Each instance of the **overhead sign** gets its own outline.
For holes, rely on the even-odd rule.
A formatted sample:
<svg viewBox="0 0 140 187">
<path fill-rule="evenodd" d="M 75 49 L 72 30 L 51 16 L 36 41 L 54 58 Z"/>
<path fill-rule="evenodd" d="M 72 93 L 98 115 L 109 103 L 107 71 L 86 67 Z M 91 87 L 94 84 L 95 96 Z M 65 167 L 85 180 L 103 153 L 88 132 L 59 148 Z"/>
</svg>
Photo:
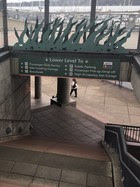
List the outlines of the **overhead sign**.
<svg viewBox="0 0 140 187">
<path fill-rule="evenodd" d="M 19 74 L 30 75 L 48 76 L 65 77 L 87 78 L 100 79 L 119 80 L 120 68 L 120 59 L 112 59 L 94 58 L 86 56 L 84 58 L 83 56 L 75 57 L 57 55 L 50 56 L 52 55 L 33 56 L 29 55 L 23 56 L 25 55 L 20 55 L 19 60 Z"/>
</svg>

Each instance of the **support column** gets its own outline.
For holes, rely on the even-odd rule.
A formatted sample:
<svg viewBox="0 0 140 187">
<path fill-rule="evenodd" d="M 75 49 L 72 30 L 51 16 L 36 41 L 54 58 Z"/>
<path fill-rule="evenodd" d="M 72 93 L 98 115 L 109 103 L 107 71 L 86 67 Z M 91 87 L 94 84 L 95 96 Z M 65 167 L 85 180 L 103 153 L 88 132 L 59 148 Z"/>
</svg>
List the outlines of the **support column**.
<svg viewBox="0 0 140 187">
<path fill-rule="evenodd" d="M 41 99 L 41 77 L 35 77 L 35 99 Z M 44 14 L 44 21 L 45 19 L 44 25 L 47 25 L 49 22 L 49 0 L 45 0 L 44 11 L 45 9 Z"/>
<path fill-rule="evenodd" d="M 45 24 L 46 26 L 49 22 L 49 0 L 45 0 L 45 5 L 44 9 L 45 7 L 44 16 Z"/>
<path fill-rule="evenodd" d="M 70 102 L 70 79 L 68 78 L 57 78 L 57 102 L 59 105 L 63 105 L 71 103 Z"/>
<path fill-rule="evenodd" d="M 90 18 L 90 22 L 94 21 L 95 20 L 96 10 L 96 1 L 98 0 L 91 0 L 91 7 Z"/>
<path fill-rule="evenodd" d="M 4 50 L 8 50 L 8 31 L 7 16 L 7 1 L 5 0 L 2 1 L 3 15 L 3 30 L 4 34 L 3 32 L 4 38 Z"/>
<path fill-rule="evenodd" d="M 138 38 L 137 49 L 140 50 L 140 24 L 139 26 L 139 34 Z"/>
<path fill-rule="evenodd" d="M 36 75 L 35 80 L 35 99 L 41 99 L 41 77 L 37 77 Z"/>
<path fill-rule="evenodd" d="M 68 78 L 58 78 L 57 81 L 57 100 L 58 104 L 63 105 L 64 103 L 64 105 L 69 103 L 70 101 L 70 79 Z"/>
</svg>

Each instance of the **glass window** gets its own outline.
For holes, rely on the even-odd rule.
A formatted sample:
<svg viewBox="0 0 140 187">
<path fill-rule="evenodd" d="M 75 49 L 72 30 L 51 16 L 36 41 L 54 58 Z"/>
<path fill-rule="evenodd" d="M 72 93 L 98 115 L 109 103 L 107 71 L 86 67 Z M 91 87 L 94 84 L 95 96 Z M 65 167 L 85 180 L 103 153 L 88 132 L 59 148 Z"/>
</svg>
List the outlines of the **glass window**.
<svg viewBox="0 0 140 187">
<path fill-rule="evenodd" d="M 45 20 L 44 19 L 44 0 L 43 1 L 33 0 L 32 1 L 28 0 L 29 1 L 21 0 L 7 0 L 8 18 L 8 34 L 9 44 L 10 46 L 14 45 L 17 41 L 17 39 L 15 35 L 14 29 L 15 27 L 19 34 L 23 31 L 24 27 L 25 20 L 28 19 L 28 21 L 29 25 L 33 25 L 34 27 L 37 17 L 39 21 Z M 26 38 L 25 39 L 26 41 Z"/>
<path fill-rule="evenodd" d="M 78 0 L 77 1 L 73 0 L 50 0 L 50 21 L 52 21 L 57 17 L 59 17 L 65 19 L 65 21 L 67 24 L 69 20 L 72 16 L 73 17 L 75 21 L 76 20 L 80 21 L 85 18 L 85 19 L 90 20 L 90 9 L 91 1 L 89 0 L 84 1 Z"/>
<path fill-rule="evenodd" d="M 67 25 L 71 17 L 72 18 L 73 16 L 73 22 L 78 21 L 79 24 L 81 20 L 86 19 L 89 24 L 90 20 L 90 16 L 91 4 L 91 0 L 82 1 L 80 0 L 74 1 L 76 0 L 50 0 L 50 9 L 49 20 L 50 22 L 54 21 L 57 17 L 60 18 L 64 19 L 64 22 L 63 27 L 65 28 Z M 75 33 L 75 25 L 74 25 L 71 30 L 71 32 L 69 36 L 73 34 L 74 31 Z M 82 38 L 81 36 L 80 42 L 82 43 Z"/>
<path fill-rule="evenodd" d="M 98 17 L 98 21 L 102 21 L 104 19 L 113 17 L 112 18 L 112 20 L 116 21 L 116 24 L 115 24 L 117 27 L 117 21 L 121 21 L 122 22 L 121 27 L 126 27 L 126 33 L 119 38 L 117 39 L 120 39 L 125 36 L 126 36 L 127 32 L 128 32 L 134 27 L 133 31 L 131 35 L 123 46 L 128 49 L 137 49 L 138 37 L 139 28 L 140 20 L 139 14 L 140 6 L 133 6 L 133 4 L 130 4 L 128 7 L 128 4 L 119 4 L 113 1 L 105 1 L 107 2 L 101 1 L 99 0 L 98 2 L 97 0 L 96 15 Z M 108 26 L 110 26 L 112 22 L 111 20 Z"/>
<path fill-rule="evenodd" d="M 26 0 L 28 1 L 22 0 L 7 0 L 8 18 L 8 33 L 9 45 L 11 45 L 15 44 L 17 40 L 14 31 L 14 27 L 16 28 L 19 34 L 23 31 L 24 27 L 24 23 L 27 18 L 30 24 L 34 25 L 37 17 L 41 22 L 44 18 L 44 0 Z M 134 26 L 136 26 L 130 37 L 124 45 L 126 47 L 124 48 L 135 49 L 137 48 L 138 34 L 138 26 L 140 23 L 139 11 L 139 6 L 127 6 L 120 4 L 116 4 L 115 2 L 111 4 L 109 2 L 111 1 L 106 0 L 105 2 L 101 0 L 97 0 L 96 15 L 98 17 L 97 21 L 99 22 L 106 18 L 113 17 L 114 21 L 121 20 L 122 22 L 122 27 L 126 26 L 126 31 L 128 31 Z M 50 0 L 50 5 L 49 12 L 50 10 L 49 21 L 51 22 L 58 17 L 59 18 L 65 19 L 65 22 L 64 26 L 66 26 L 69 21 L 70 18 L 73 17 L 73 21 L 77 19 L 79 23 L 84 17 L 89 23 L 90 19 L 91 1 L 92 0 Z M 0 45 L 2 45 L 3 41 L 3 29 L 2 24 L 0 24 Z M 3 23 L 2 22 L 2 7 L 0 10 L 0 23 Z M 74 26 L 72 30 L 73 32 L 74 30 Z M 105 40 L 101 41 L 103 43 L 104 41 Z M 134 14 L 131 12 L 135 12 Z M 0 0 L 1 3 L 2 0 Z M 111 26 L 111 21 L 110 24 Z"/>
</svg>

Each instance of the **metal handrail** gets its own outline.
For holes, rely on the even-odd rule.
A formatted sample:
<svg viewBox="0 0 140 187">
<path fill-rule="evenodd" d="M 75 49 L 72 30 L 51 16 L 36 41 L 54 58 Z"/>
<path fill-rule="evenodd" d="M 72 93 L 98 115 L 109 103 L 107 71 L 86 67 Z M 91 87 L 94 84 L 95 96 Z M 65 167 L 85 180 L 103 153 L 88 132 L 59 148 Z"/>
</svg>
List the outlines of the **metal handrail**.
<svg viewBox="0 0 140 187">
<path fill-rule="evenodd" d="M 124 135 L 125 139 L 127 142 L 131 142 L 140 143 L 140 127 L 138 126 L 132 126 L 124 125 L 116 124 L 112 124 L 108 123 L 107 125 L 113 125 L 118 126 L 123 128 Z"/>
<path fill-rule="evenodd" d="M 131 142 L 140 143 L 140 127 L 132 126 L 127 126 L 123 125 L 122 127 L 123 127 L 125 139 L 126 141 Z"/>
<path fill-rule="evenodd" d="M 105 142 L 115 149 L 119 156 L 120 163 L 122 171 L 123 179 L 123 183 L 125 187 L 133 187 L 131 186 L 139 187 L 140 185 L 140 162 L 136 159 L 130 154 L 128 153 L 124 136 L 123 132 L 123 128 L 119 126 L 117 126 L 109 125 L 105 127 Z"/>
</svg>

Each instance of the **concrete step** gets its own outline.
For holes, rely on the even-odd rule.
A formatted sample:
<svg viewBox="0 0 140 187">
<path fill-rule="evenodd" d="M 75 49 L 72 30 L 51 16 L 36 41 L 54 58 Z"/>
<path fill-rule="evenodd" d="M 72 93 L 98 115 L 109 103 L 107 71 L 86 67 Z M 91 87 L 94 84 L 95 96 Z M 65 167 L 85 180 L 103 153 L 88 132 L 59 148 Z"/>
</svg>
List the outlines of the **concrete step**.
<svg viewBox="0 0 140 187">
<path fill-rule="evenodd" d="M 101 160 L 84 158 L 64 155 L 62 154 L 56 154 L 48 152 L 31 150 L 29 148 L 27 149 L 20 148 L 20 140 L 15 140 L 15 148 L 12 144 L 5 143 L 1 144 L 0 149 L 0 187 L 3 184 L 9 184 L 5 187 L 7 187 L 11 184 L 18 186 L 23 186 L 23 184 L 26 186 L 39 186 L 37 185 L 45 186 L 46 184 L 51 187 L 51 186 L 56 187 L 54 186 L 65 187 L 84 187 L 95 186 L 100 187 L 106 184 L 107 187 L 113 187 L 112 176 L 112 169 L 110 161 L 107 159 Z"/>
<path fill-rule="evenodd" d="M 45 186 L 52 187 L 103 187 L 104 185 L 107 187 L 113 187 L 112 166 L 109 157 L 101 145 L 100 142 L 104 134 L 104 124 L 76 109 L 70 106 L 64 107 L 59 107 L 54 105 L 38 109 L 32 111 L 33 118 L 32 123 L 33 127 L 32 131 L 32 135 L 15 140 L 6 142 L 0 144 L 0 186 L 11 187 L 18 187 L 22 186 L 35 187 L 41 187 Z"/>
</svg>

